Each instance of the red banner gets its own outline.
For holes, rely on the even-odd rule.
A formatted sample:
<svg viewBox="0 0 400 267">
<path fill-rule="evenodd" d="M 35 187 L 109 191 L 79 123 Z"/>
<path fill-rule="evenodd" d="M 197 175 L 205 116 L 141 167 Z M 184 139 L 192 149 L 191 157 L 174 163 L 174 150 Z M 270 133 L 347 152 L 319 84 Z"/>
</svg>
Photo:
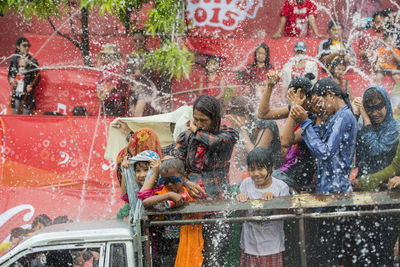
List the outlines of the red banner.
<svg viewBox="0 0 400 267">
<path fill-rule="evenodd" d="M 104 159 L 107 131 L 112 118 L 53 116 L 2 116 L 0 120 L 1 149 L 0 190 L 1 199 L 0 206 L 0 243 L 7 236 L 11 228 L 25 224 L 29 224 L 34 217 L 42 213 L 48 214 L 52 218 L 62 215 L 67 215 L 74 220 L 92 219 L 114 215 L 123 204 L 119 192 L 119 184 L 115 177 L 115 163 Z"/>
</svg>

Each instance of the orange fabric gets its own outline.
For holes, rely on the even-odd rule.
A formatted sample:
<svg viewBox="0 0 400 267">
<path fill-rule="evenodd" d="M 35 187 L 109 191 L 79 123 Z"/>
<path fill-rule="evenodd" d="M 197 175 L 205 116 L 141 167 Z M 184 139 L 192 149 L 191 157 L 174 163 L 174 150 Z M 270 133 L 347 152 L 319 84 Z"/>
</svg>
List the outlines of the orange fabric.
<svg viewBox="0 0 400 267">
<path fill-rule="evenodd" d="M 179 245 L 175 262 L 175 267 L 201 267 L 203 260 L 202 249 L 203 251 L 204 242 L 202 232 L 202 225 L 182 225 L 180 231 L 180 238 Z M 201 214 L 184 214 L 182 219 L 201 219 Z M 165 186 L 159 191 L 155 194 L 161 195 L 170 192 Z M 188 193 L 187 188 L 183 187 L 184 192 Z M 188 201 L 192 201 L 194 200 L 190 195 Z"/>
<path fill-rule="evenodd" d="M 378 49 L 378 56 L 379 68 L 384 69 L 391 70 L 395 70 L 397 69 L 397 65 L 393 57 L 392 52 L 390 49 L 386 49 L 388 48 L 384 46 Z M 399 55 L 400 57 L 400 50 L 398 49 L 394 49 L 395 53 Z"/>
<path fill-rule="evenodd" d="M 162 158 L 161 146 L 160 141 L 158 136 L 152 129 L 148 128 L 144 128 L 137 130 L 132 136 L 127 146 L 128 150 L 132 156 L 134 156 L 146 150 L 151 150 L 155 152 Z"/>
</svg>

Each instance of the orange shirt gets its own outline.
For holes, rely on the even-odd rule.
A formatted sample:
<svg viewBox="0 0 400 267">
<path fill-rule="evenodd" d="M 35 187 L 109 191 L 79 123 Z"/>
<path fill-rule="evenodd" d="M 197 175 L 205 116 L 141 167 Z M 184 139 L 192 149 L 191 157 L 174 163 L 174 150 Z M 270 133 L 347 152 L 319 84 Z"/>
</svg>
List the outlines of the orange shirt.
<svg viewBox="0 0 400 267">
<path fill-rule="evenodd" d="M 378 60 L 377 64 L 380 69 L 393 70 L 397 70 L 398 67 L 396 61 L 394 60 L 392 52 L 388 47 L 384 46 L 378 49 Z M 400 56 L 400 50 L 396 48 L 395 50 L 394 48 L 395 53 Z"/>
</svg>

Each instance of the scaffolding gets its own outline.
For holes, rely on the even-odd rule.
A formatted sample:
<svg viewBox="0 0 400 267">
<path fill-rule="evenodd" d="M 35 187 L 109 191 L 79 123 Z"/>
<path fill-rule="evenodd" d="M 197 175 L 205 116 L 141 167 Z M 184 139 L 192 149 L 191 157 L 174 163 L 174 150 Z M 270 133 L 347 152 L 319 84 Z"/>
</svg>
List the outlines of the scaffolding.
<svg viewBox="0 0 400 267">
<path fill-rule="evenodd" d="M 387 215 L 400 213 L 400 208 L 396 208 L 400 202 L 400 191 L 388 191 L 375 193 L 363 192 L 357 192 L 349 194 L 331 194 L 327 195 L 315 194 L 298 194 L 285 197 L 280 197 L 269 201 L 253 200 L 245 202 L 241 202 L 234 200 L 213 200 L 197 201 L 188 203 L 184 206 L 176 208 L 161 211 L 153 209 L 147 209 L 142 211 L 142 219 L 137 222 L 137 239 L 139 251 L 138 254 L 139 257 L 138 266 L 142 266 L 151 267 L 151 247 L 149 235 L 149 227 L 154 226 L 159 227 L 167 225 L 180 225 L 203 224 L 255 222 L 264 222 L 282 220 L 298 220 L 299 243 L 301 266 L 307 267 L 306 238 L 304 220 L 310 218 L 316 219 L 329 218 L 351 217 L 371 215 Z M 209 213 L 245 211 L 249 210 L 260 211 L 279 211 L 279 214 L 274 214 L 266 216 L 242 216 L 218 218 L 196 219 L 169 220 L 155 221 L 151 220 L 152 216 L 169 215 L 179 215 L 191 213 Z M 324 208 L 336 208 L 347 208 L 352 210 L 329 212 L 323 212 Z"/>
</svg>

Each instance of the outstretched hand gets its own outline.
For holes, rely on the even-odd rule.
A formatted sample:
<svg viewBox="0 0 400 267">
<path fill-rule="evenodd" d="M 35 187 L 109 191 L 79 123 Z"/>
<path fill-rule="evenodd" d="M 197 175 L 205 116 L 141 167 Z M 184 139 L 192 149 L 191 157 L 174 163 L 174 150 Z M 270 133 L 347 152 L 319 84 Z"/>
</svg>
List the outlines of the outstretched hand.
<svg viewBox="0 0 400 267">
<path fill-rule="evenodd" d="M 196 183 L 189 181 L 187 181 L 184 185 L 188 191 L 190 196 L 194 197 L 192 198 L 198 198 L 196 199 L 203 198 L 206 194 L 206 193 L 200 185 Z"/>
<path fill-rule="evenodd" d="M 400 176 L 396 176 L 392 178 L 391 178 L 388 183 L 388 189 L 392 189 L 398 187 L 400 184 Z"/>
<path fill-rule="evenodd" d="M 237 195 L 236 198 L 237 200 L 241 202 L 245 202 L 249 200 L 250 199 L 248 195 L 244 193 L 241 193 Z"/>
</svg>

